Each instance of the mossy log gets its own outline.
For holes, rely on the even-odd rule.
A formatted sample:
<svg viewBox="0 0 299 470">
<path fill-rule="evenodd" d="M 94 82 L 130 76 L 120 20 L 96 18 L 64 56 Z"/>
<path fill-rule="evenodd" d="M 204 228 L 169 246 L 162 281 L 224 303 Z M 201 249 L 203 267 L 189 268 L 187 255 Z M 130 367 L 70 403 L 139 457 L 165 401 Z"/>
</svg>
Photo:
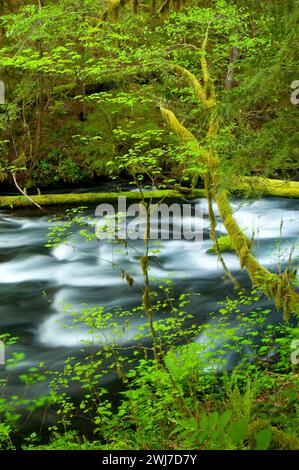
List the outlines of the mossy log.
<svg viewBox="0 0 299 470">
<path fill-rule="evenodd" d="M 259 177 L 244 177 L 236 181 L 231 183 L 232 188 L 243 193 L 256 194 L 265 196 L 280 197 L 295 198 L 299 198 L 299 181 L 287 181 L 283 180 L 271 179 Z"/>
<path fill-rule="evenodd" d="M 136 200 L 140 199 L 139 192 L 126 191 L 124 192 L 108 192 L 86 193 L 48 194 L 42 195 L 30 196 L 35 202 L 42 206 L 93 204 L 103 202 L 116 202 L 118 197 L 126 197 L 130 200 Z M 259 195 L 279 197 L 299 198 L 299 182 L 287 182 L 280 180 L 273 180 L 261 178 L 245 178 L 234 185 L 230 192 L 236 192 L 247 193 L 253 185 L 255 190 Z M 182 192 L 178 190 L 164 190 L 148 191 L 144 193 L 146 199 L 152 199 L 156 201 L 163 198 L 172 199 L 179 199 L 183 197 L 186 199 L 192 199 L 206 196 L 205 189 L 198 189 L 188 190 L 182 188 Z M 8 208 L 29 207 L 33 205 L 25 196 L 0 196 L 0 208 Z"/>
<path fill-rule="evenodd" d="M 47 206 L 94 204 L 98 204 L 102 202 L 109 202 L 113 203 L 117 201 L 119 197 L 125 197 L 131 201 L 137 201 L 141 199 L 140 193 L 133 191 L 124 191 L 122 192 L 76 193 L 58 194 L 50 194 L 30 196 L 31 199 L 42 207 Z M 177 190 L 165 190 L 147 191 L 143 192 L 144 198 L 148 200 L 154 200 L 156 201 L 166 199 L 176 200 L 182 198 L 182 197 L 191 199 L 205 196 L 205 191 L 202 189 L 197 189 L 187 192 L 189 193 L 182 193 Z M 0 199 L 0 208 L 12 208 L 10 209 L 29 207 L 33 206 L 32 202 L 24 196 L 2 196 Z"/>
</svg>

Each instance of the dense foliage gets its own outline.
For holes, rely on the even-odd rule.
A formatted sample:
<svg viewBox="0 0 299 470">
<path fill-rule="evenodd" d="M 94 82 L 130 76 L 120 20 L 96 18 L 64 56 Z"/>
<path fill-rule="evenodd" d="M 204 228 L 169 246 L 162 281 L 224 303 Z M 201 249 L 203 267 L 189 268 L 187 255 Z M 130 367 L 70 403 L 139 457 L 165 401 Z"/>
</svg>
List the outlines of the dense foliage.
<svg viewBox="0 0 299 470">
<path fill-rule="evenodd" d="M 250 296 L 242 294 L 235 300 L 227 298 L 210 324 L 198 326 L 187 311 L 190 299 L 185 293 L 176 299 L 169 278 L 159 291 L 151 293 L 157 299 L 152 308 L 156 313 L 168 310 L 168 316 L 153 321 L 163 359 L 158 363 L 152 356 L 151 348 L 143 342 L 152 335 L 149 324 L 143 323 L 135 337 L 136 344 L 132 349 L 119 346 L 121 339 L 131 328 L 131 322 L 137 314 L 143 319 L 142 310 L 107 312 L 101 307 L 72 312 L 74 324 L 85 322 L 93 333 L 94 341 L 86 344 L 86 356 L 83 360 L 76 357 L 69 357 L 62 371 L 48 370 L 44 363 L 19 377 L 27 388 L 51 378 L 48 394 L 32 400 L 24 396 L 5 396 L 6 380 L 2 384 L 0 442 L 4 449 L 14 448 L 16 442 L 26 449 L 241 449 L 298 449 L 298 369 L 290 362 L 290 344 L 298 335 L 298 330 L 282 324 L 273 325 L 268 321 L 269 311 L 253 307 L 259 298 L 255 292 Z M 43 408 L 49 413 L 56 416 L 56 425 L 49 427 L 51 443 L 43 444 L 46 435 L 34 432 L 27 436 L 20 434 L 26 415 L 21 408 L 31 414 Z M 114 399 L 100 382 L 110 376 L 116 370 L 122 385 Z M 8 370 L 14 367 L 24 358 L 15 352 L 9 361 Z M 226 364 L 231 355 L 237 356 L 238 366 L 226 372 Z M 80 385 L 81 398 L 73 399 L 71 393 L 72 387 Z M 103 346 L 103 339 L 109 331 L 113 332 L 107 345 Z M 199 333 L 201 341 L 195 343 L 189 340 Z M 91 356 L 87 352 L 90 344 L 95 348 Z M 15 338 L 10 338 L 7 344 L 15 342 Z"/>
<path fill-rule="evenodd" d="M 116 12 L 108 14 L 105 1 L 63 0 L 55 2 L 18 2 L 10 12 L 11 2 L 2 2 L 5 14 L 2 18 L 1 78 L 6 83 L 7 105 L 1 108 L 2 146 L 1 163 L 3 180 L 9 177 L 9 167 L 22 169 L 17 176 L 26 187 L 45 186 L 59 182 L 78 183 L 120 171 L 117 159 L 121 156 L 142 155 L 157 160 L 169 177 L 180 182 L 186 159 L 193 157 L 165 127 L 158 108 L 162 104 L 175 108 L 184 125 L 200 139 L 204 137 L 208 117 L 192 96 L 185 81 L 173 72 L 173 64 L 180 65 L 198 76 L 202 42 L 208 29 L 207 61 L 220 103 L 221 127 L 217 140 L 225 172 L 238 174 L 294 177 L 298 158 L 297 108 L 290 102 L 291 84 L 297 77 L 298 50 L 297 44 L 298 6 L 297 1 L 231 2 L 223 0 L 191 3 L 185 6 L 168 3 L 168 11 L 161 13 L 159 4 L 153 16 L 151 2 L 136 3 L 134 13 L 130 3 L 115 2 L 119 7 Z M 148 136 L 147 142 L 142 142 L 144 135 Z"/>
</svg>

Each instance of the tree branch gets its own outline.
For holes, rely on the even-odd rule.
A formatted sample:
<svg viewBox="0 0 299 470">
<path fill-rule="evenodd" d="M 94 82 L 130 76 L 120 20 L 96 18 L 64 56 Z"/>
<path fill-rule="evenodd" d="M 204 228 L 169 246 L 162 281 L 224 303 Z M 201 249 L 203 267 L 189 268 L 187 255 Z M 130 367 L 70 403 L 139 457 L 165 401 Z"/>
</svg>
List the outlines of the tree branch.
<svg viewBox="0 0 299 470">
<path fill-rule="evenodd" d="M 40 205 L 31 198 L 22 190 L 18 184 L 15 174 L 16 173 L 12 171 L 11 173 L 13 178 L 14 183 L 16 187 L 22 195 L 26 198 L 34 205 L 40 209 L 41 211 L 46 212 Z"/>
</svg>

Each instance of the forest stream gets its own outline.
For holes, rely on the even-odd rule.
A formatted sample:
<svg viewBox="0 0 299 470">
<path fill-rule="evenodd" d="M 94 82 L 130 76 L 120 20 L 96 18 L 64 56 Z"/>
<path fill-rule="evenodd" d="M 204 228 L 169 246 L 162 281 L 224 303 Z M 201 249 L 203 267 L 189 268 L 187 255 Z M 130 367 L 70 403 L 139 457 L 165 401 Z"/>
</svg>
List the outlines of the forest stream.
<svg viewBox="0 0 299 470">
<path fill-rule="evenodd" d="M 299 450 L 299 230 L 299 67 L 299 0 L 203 0 L 149 0 L 0 0 L 0 450 L 8 451 L 8 466 L 14 464 L 10 451 L 15 450 L 16 464 L 39 451 L 97 450 L 82 454 L 83 465 L 167 465 L 203 464 L 202 450 L 207 451 L 207 464 L 225 464 L 222 451 L 228 451 L 228 465 L 243 457 L 247 463 L 252 450 L 276 451 L 256 459 L 277 459 L 277 451 Z M 53 453 L 54 459 L 61 465 L 61 452 Z M 219 462 L 211 455 L 218 450 Z M 72 464 L 68 453 L 64 464 Z"/>
<path fill-rule="evenodd" d="M 70 328 L 70 318 L 66 310 L 66 305 L 71 305 L 73 311 L 100 305 L 109 311 L 119 307 L 127 310 L 140 304 L 140 291 L 142 284 L 139 259 L 144 248 L 143 241 L 133 242 L 133 250 L 126 250 L 102 240 L 87 241 L 79 235 L 79 228 L 73 235 L 70 244 L 60 244 L 53 248 L 46 248 L 48 231 L 51 225 L 50 216 L 18 211 L 5 211 L 0 214 L 0 249 L 1 254 L 0 287 L 1 304 L 0 309 L 0 332 L 16 335 L 19 339 L 13 350 L 27 355 L 11 375 L 7 389 L 8 395 L 20 394 L 22 385 L 17 378 L 21 372 L 42 362 L 54 370 L 62 370 L 67 356 L 79 353 L 83 345 L 82 341 L 91 339 L 87 326 L 78 324 Z M 168 277 L 174 282 L 175 292 L 197 292 L 201 295 L 193 300 L 189 309 L 200 323 L 208 321 L 209 312 L 217 312 L 219 302 L 231 292 L 230 280 L 223 281 L 224 273 L 216 254 L 206 253 L 212 244 L 209 238 L 209 224 L 206 199 L 199 199 L 191 202 L 199 205 L 203 213 L 203 242 L 196 253 L 187 240 L 163 240 L 159 242 L 159 254 L 152 256 L 150 263 L 150 275 L 155 277 L 154 284 Z M 255 253 L 262 265 L 272 270 L 280 266 L 282 270 L 287 263 L 292 249 L 292 258 L 298 257 L 299 247 L 298 221 L 299 211 L 298 200 L 269 198 L 260 200 L 244 202 L 234 199 L 233 204 L 237 220 L 249 236 L 254 232 Z M 224 258 L 227 266 L 239 282 L 246 286 L 247 281 L 246 274 L 240 270 L 239 261 L 233 253 L 225 253 Z M 121 340 L 126 345 L 131 344 L 142 320 L 135 315 L 130 329 L 126 330 Z M 281 315 L 265 297 L 260 305 L 273 309 L 268 321 L 281 321 Z M 30 393 L 38 396 L 46 391 L 47 383 L 43 382 L 32 386 Z M 120 270 L 128 271 L 135 281 L 131 290 L 122 278 Z M 103 345 L 111 338 L 112 331 L 105 331 L 102 336 Z M 226 234 L 223 225 L 218 218 L 217 235 Z M 94 216 L 94 209 L 85 209 L 83 214 L 87 219 Z M 238 359 L 235 352 L 229 359 L 228 366 L 233 366 Z M 205 341 L 199 336 L 195 341 Z M 110 377 L 112 384 L 116 377 Z M 1 365 L 1 374 L 5 371 Z M 114 262 L 114 267 L 109 260 Z"/>
</svg>

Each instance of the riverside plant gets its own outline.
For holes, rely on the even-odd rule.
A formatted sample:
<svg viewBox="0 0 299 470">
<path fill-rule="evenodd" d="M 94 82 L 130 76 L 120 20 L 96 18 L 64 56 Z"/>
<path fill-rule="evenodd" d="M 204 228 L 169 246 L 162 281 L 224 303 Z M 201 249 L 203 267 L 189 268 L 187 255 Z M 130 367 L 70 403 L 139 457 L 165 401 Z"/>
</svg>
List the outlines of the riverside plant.
<svg viewBox="0 0 299 470">
<path fill-rule="evenodd" d="M 270 324 L 269 310 L 256 307 L 261 295 L 257 290 L 248 295 L 242 291 L 235 298 L 227 297 L 205 324 L 200 325 L 188 310 L 194 298 L 185 293 L 177 297 L 172 280 L 168 278 L 158 282 L 150 277 L 151 249 L 149 237 L 144 236 L 144 251 L 140 256 L 140 268 L 144 283 L 140 288 L 141 304 L 127 311 L 120 307 L 110 312 L 100 306 L 75 312 L 70 305 L 66 307 L 66 315 L 71 318 L 73 328 L 82 323 L 87 326 L 92 339 L 82 343 L 82 351 L 87 350 L 84 359 L 74 356 L 67 358 L 62 371 L 49 370 L 44 363 L 19 376 L 27 388 L 39 381 L 49 380 L 49 394 L 34 400 L 17 397 L 5 397 L 6 380 L 1 383 L 4 395 L 1 401 L 1 444 L 3 448 L 12 448 L 22 421 L 21 407 L 26 409 L 29 416 L 37 409 L 51 409 L 56 414 L 56 424 L 49 427 L 51 443 L 42 443 L 43 436 L 34 433 L 26 437 L 21 444 L 23 448 L 76 449 L 171 449 L 175 448 L 194 449 L 297 449 L 296 422 L 298 376 L 290 358 L 290 345 L 298 336 L 298 329 L 284 324 Z M 72 244 L 73 224 L 81 227 L 81 234 L 87 242 L 95 237 L 91 222 L 85 218 L 81 208 L 69 211 L 51 232 L 48 246 L 54 246 L 62 242 Z M 111 399 L 102 381 L 116 374 L 122 386 L 116 401 Z M 133 321 L 136 317 L 141 320 L 131 344 L 127 344 L 121 340 L 133 327 Z M 131 290 L 137 286 L 132 275 L 115 265 Z M 15 353 L 9 360 L 8 366 L 13 367 L 25 358 Z M 87 423 L 88 432 L 74 430 L 74 422 L 78 423 Z M 75 401 L 70 394 L 73 384 L 82 391 Z M 232 369 L 228 360 L 231 354 L 238 356 L 236 364 Z M 115 240 L 116 245 L 123 245 L 126 252 L 131 248 L 126 242 Z M 148 216 L 146 235 L 150 229 Z M 10 338 L 11 345 L 17 340 Z M 279 357 L 272 362 L 273 355 Z"/>
<path fill-rule="evenodd" d="M 36 433 L 30 434 L 22 444 L 23 448 L 74 449 L 170 449 L 174 448 L 195 449 L 236 449 L 299 448 L 295 432 L 297 420 L 296 416 L 298 375 L 290 360 L 290 344 L 299 331 L 286 325 L 271 325 L 268 321 L 269 311 L 254 307 L 258 297 L 256 293 L 251 296 L 241 294 L 239 299 L 226 299 L 208 324 L 199 326 L 187 311 L 190 300 L 186 294 L 175 300 L 172 284 L 168 280 L 162 290 L 163 296 L 160 300 L 152 289 L 153 315 L 161 314 L 168 302 L 168 317 L 153 320 L 157 340 L 154 344 L 148 320 L 136 333 L 135 340 L 131 346 L 120 345 L 120 339 L 130 327 L 132 315 L 143 315 L 143 305 L 129 313 L 120 309 L 110 313 L 99 307 L 75 312 L 67 311 L 73 317 L 75 329 L 77 323 L 85 323 L 93 334 L 93 341 L 81 346 L 87 353 L 84 359 L 69 356 L 62 371 L 50 371 L 44 365 L 21 376 L 27 388 L 41 380 L 50 380 L 49 395 L 32 401 L 19 397 L 1 400 L 1 448 L 13 448 L 21 416 L 17 411 L 20 406 L 25 407 L 29 416 L 35 409 L 50 408 L 56 413 L 56 424 L 50 427 L 51 442 L 42 444 L 43 436 Z M 117 373 L 122 384 L 116 403 L 110 399 L 107 389 L 101 385 L 103 379 Z M 237 353 L 240 359 L 237 366 L 227 370 L 227 356 L 232 352 Z M 75 384 L 81 391 L 78 399 L 73 400 L 69 392 Z M 111 341 L 103 345 L 103 334 L 112 328 L 113 334 Z M 74 431 L 74 422 L 77 428 L 88 422 L 89 432 Z M 279 356 L 279 360 L 271 362 L 272 353 Z M 14 365 L 24 358 L 14 357 Z M 196 337 L 204 337 L 204 341 L 194 341 Z"/>
</svg>

